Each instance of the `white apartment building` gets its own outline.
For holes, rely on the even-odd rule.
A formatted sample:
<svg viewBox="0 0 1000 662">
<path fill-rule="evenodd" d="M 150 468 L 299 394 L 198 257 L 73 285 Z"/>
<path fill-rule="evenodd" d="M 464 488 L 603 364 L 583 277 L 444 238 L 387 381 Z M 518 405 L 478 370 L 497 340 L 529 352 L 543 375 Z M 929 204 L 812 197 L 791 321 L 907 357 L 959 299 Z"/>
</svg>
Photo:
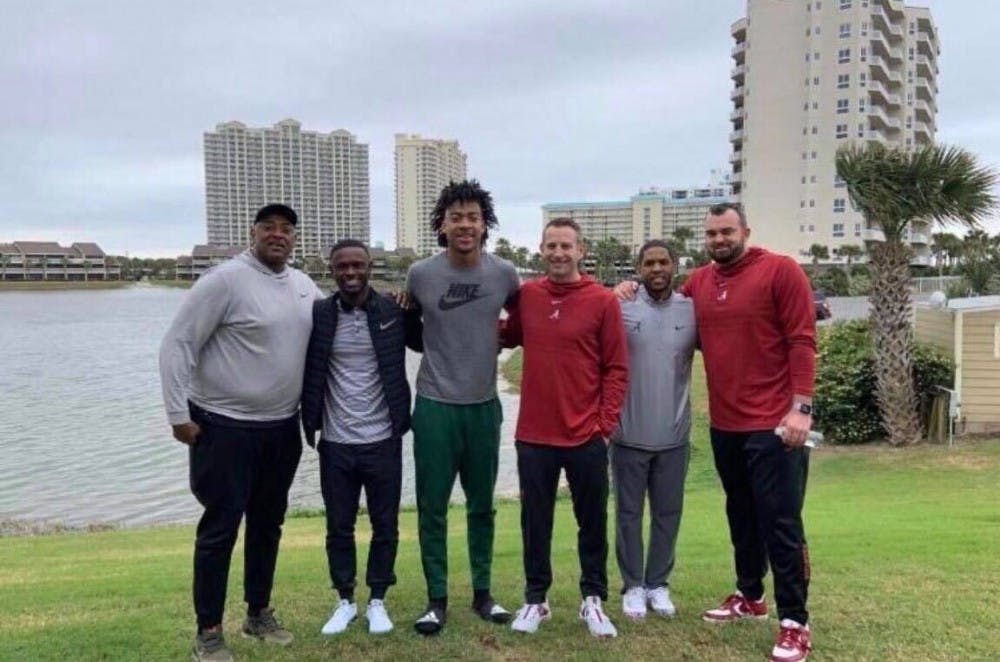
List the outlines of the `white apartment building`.
<svg viewBox="0 0 1000 662">
<path fill-rule="evenodd" d="M 936 132 L 938 55 L 940 51 L 937 32 L 928 9 L 906 6 L 898 0 L 747 0 L 747 16 L 732 24 L 733 47 L 731 160 L 734 191 L 745 208 L 752 231 L 751 242 L 806 262 L 811 244 L 827 245 L 834 256 L 839 246 L 883 239 L 879 229 L 866 227 L 862 215 L 853 209 L 845 187 L 835 174 L 836 148 L 850 141 L 872 141 L 910 147 L 932 143 Z M 929 263 L 930 228 L 923 222 L 908 230 L 917 263 Z"/>
<path fill-rule="evenodd" d="M 467 177 L 467 156 L 460 149 L 457 140 L 427 139 L 415 134 L 395 134 L 395 198 L 396 220 L 396 247 L 413 249 L 419 255 L 428 255 L 438 250 L 437 238 L 430 228 L 430 218 L 441 190 L 452 181 L 461 181 Z"/>
<path fill-rule="evenodd" d="M 585 237 L 594 243 L 612 237 L 635 253 L 645 241 L 652 238 L 669 238 L 680 228 L 690 228 L 693 236 L 687 243 L 690 249 L 700 249 L 703 244 L 703 225 L 709 206 L 733 199 L 730 184 L 714 184 L 703 188 L 643 189 L 627 200 L 599 202 L 575 202 L 546 204 L 542 206 L 542 225 L 555 218 L 562 217 L 572 218 L 580 225 Z"/>
<path fill-rule="evenodd" d="M 245 246 L 256 211 L 266 203 L 284 203 L 298 213 L 296 259 L 320 256 L 321 249 L 343 238 L 355 238 L 368 243 L 370 236 L 369 145 L 358 142 L 355 136 L 345 130 L 323 133 L 302 130 L 299 122 L 287 118 L 271 128 L 249 128 L 242 123 L 233 121 L 217 125 L 216 131 L 204 133 L 207 235 L 208 244 L 216 247 Z"/>
</svg>

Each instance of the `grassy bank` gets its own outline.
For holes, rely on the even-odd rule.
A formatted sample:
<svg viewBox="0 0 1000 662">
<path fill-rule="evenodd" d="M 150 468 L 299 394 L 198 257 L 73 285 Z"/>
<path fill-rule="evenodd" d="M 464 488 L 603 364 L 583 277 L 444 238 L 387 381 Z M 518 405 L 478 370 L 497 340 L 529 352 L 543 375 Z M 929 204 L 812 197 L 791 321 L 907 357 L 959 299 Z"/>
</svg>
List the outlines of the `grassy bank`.
<svg viewBox="0 0 1000 662">
<path fill-rule="evenodd" d="M 996 503 L 996 477 L 1000 471 L 1000 442 L 981 442 L 956 448 L 926 447 L 901 451 L 880 447 L 823 449 L 814 454 L 806 513 L 813 568 L 811 607 L 817 660 L 989 660 L 1000 648 L 1000 638 L 989 596 L 1000 578 L 996 556 L 1000 525 Z M 775 621 L 716 627 L 700 622 L 698 612 L 731 590 L 731 560 L 722 502 L 703 433 L 695 441 L 673 590 L 681 615 L 674 621 L 626 622 L 616 595 L 608 608 L 622 635 L 615 641 L 598 641 L 586 636 L 575 614 L 578 604 L 575 529 L 568 500 L 559 501 L 553 547 L 555 582 L 550 598 L 555 618 L 532 638 L 479 622 L 465 607 L 470 594 L 461 508 L 451 511 L 451 613 L 445 634 L 429 641 L 413 635 L 409 624 L 425 602 L 413 511 L 402 513 L 397 585 L 388 596 L 398 628 L 392 635 L 375 639 L 366 634 L 362 618 L 345 636 L 330 640 L 318 634 L 332 604 L 324 552 L 324 519 L 317 517 L 295 517 L 286 524 L 274 595 L 274 606 L 297 638 L 290 648 L 280 651 L 240 638 L 242 553 L 234 558 L 225 628 L 241 660 L 392 659 L 647 659 L 734 660 L 763 659 L 772 642 Z M 0 539 L 0 605 L 0 659 L 138 659 L 149 660 L 184 659 L 193 630 L 189 599 L 193 526 L 169 527 Z M 522 586 L 520 530 L 516 502 L 504 502 L 498 507 L 493 592 L 512 608 L 520 602 Z M 613 590 L 620 585 L 612 553 L 608 566 Z M 369 538 L 367 522 L 360 521 L 359 539 Z"/>
<path fill-rule="evenodd" d="M 136 283 L 133 281 L 112 280 L 106 281 L 95 280 L 87 281 L 10 281 L 0 280 L 0 291 L 48 291 L 71 290 L 99 290 L 128 288 Z"/>
</svg>

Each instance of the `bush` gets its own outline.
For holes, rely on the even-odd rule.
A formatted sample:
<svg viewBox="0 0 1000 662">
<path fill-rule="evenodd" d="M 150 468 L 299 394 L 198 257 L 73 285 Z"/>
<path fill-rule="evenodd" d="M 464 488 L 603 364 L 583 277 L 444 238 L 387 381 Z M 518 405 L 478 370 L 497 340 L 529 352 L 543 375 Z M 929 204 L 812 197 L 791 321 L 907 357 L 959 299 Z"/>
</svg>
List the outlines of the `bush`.
<svg viewBox="0 0 1000 662">
<path fill-rule="evenodd" d="M 855 273 L 851 281 L 848 292 L 849 296 L 868 296 L 871 292 L 871 281 L 869 275 L 866 273 Z"/>
<path fill-rule="evenodd" d="M 812 279 L 812 284 L 814 289 L 822 289 L 829 296 L 848 296 L 848 279 L 845 271 L 837 267 L 832 267 Z"/>
<path fill-rule="evenodd" d="M 853 444 L 863 443 L 885 436 L 875 397 L 876 382 L 869 322 L 861 320 L 839 322 L 819 330 L 815 404 L 816 428 L 823 431 L 826 438 L 830 443 Z M 929 346 L 915 345 L 914 350 L 914 379 L 920 406 L 922 422 L 926 424 L 933 398 L 940 393 L 936 386 L 950 386 L 953 382 L 953 367 L 949 358 Z"/>
</svg>

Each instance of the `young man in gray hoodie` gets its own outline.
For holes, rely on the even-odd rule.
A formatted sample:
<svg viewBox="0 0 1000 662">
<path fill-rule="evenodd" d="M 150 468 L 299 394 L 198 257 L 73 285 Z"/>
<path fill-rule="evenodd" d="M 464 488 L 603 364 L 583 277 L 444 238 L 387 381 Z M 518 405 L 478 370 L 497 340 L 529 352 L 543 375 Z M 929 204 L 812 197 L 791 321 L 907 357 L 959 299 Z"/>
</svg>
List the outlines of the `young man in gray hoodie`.
<svg viewBox="0 0 1000 662">
<path fill-rule="evenodd" d="M 324 296 L 308 276 L 285 265 L 295 245 L 297 214 L 286 205 L 272 204 L 259 209 L 251 230 L 251 247 L 235 258 L 208 271 L 195 283 L 162 342 L 159 360 L 164 402 L 174 438 L 189 447 L 191 489 L 204 510 L 198 525 L 195 545 L 193 595 L 198 627 L 191 658 L 198 660 L 232 660 L 222 635 L 222 624 L 230 562 L 241 520 L 246 516 L 244 598 L 249 607 L 242 634 L 284 646 L 294 637 L 277 622 L 269 603 L 288 492 L 302 452 L 298 411 L 307 345 L 312 325 L 313 301 Z"/>
<path fill-rule="evenodd" d="M 691 416 L 689 397 L 692 359 L 696 343 L 696 325 L 692 301 L 671 289 L 676 263 L 667 242 L 656 239 L 645 242 L 638 254 L 637 271 L 641 284 L 635 300 L 620 302 L 629 351 L 629 386 L 619 428 L 612 437 L 611 462 L 616 504 L 616 554 L 623 582 L 623 615 L 636 620 L 645 617 L 648 605 L 659 615 L 671 617 L 677 614 L 668 589 L 668 577 L 674 565 L 675 547 L 682 511 L 684 485 L 690 452 L 689 439 Z M 648 551 L 643 546 L 643 517 L 647 495 L 650 506 L 650 537 Z"/>
</svg>

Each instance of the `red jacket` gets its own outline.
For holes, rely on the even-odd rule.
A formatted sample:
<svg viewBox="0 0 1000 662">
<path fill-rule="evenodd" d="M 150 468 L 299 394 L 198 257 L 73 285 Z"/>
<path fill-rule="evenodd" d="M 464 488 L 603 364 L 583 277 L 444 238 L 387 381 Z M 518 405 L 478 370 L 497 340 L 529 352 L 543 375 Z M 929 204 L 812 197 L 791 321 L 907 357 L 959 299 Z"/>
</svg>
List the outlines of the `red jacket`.
<svg viewBox="0 0 1000 662">
<path fill-rule="evenodd" d="M 793 394 L 812 396 L 814 387 L 816 343 L 815 334 L 815 309 L 810 284 L 801 267 L 793 259 L 754 247 L 732 266 L 723 266 L 713 263 L 696 269 L 681 289 L 685 295 L 693 298 L 700 342 L 707 377 L 711 426 L 720 430 L 742 432 L 775 428 L 791 407 Z"/>
<path fill-rule="evenodd" d="M 515 438 L 524 442 L 563 447 L 577 446 L 596 436 L 608 437 L 617 425 L 627 389 L 628 371 L 627 344 L 619 305 L 613 293 L 588 276 L 574 283 L 554 283 L 546 277 L 526 283 L 521 288 L 517 305 L 510 315 L 504 334 L 504 344 L 508 346 L 524 345 L 520 408 Z"/>
</svg>

